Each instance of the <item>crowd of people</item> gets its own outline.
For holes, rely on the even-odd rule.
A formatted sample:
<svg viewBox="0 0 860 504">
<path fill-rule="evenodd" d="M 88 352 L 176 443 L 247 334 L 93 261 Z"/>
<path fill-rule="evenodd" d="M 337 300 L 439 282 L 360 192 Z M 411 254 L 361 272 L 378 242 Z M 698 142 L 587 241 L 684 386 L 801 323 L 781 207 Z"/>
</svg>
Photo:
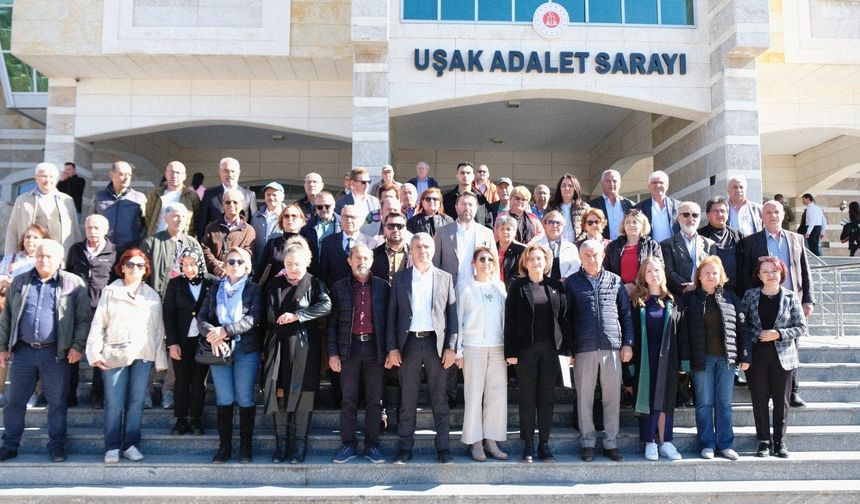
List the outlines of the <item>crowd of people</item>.
<svg viewBox="0 0 860 504">
<path fill-rule="evenodd" d="M 394 427 L 400 440 L 392 462 L 405 465 L 412 459 L 420 385 L 426 375 L 433 418 L 437 461 L 451 464 L 450 410 L 458 405 L 459 380 L 462 376 L 464 414 L 461 439 L 473 460 L 508 459 L 500 444 L 507 441 L 509 380 L 516 379 L 522 462 L 555 462 L 550 443 L 557 384 L 572 387 L 582 461 L 594 461 L 599 439 L 604 457 L 621 462 L 618 439 L 622 403 L 629 395 L 647 460 L 682 458 L 671 439 L 680 376 L 692 374 L 700 457 L 737 460 L 732 425 L 732 387 L 749 381 L 760 456 L 790 456 L 786 441 L 787 408 L 804 404 L 797 391 L 798 342 L 814 304 L 805 236 L 785 229 L 785 205 L 776 199 L 760 204 L 746 199 L 747 182 L 741 175 L 728 178 L 726 198 L 718 196 L 701 205 L 669 196 L 669 176 L 657 170 L 648 177 L 649 197 L 636 204 L 620 195 L 621 174 L 607 169 L 599 181 L 603 193 L 588 202 L 576 177 L 565 173 L 552 190 L 541 183 L 532 191 L 504 176 L 492 183 L 487 165 L 457 164 L 455 188 L 441 191 L 426 162 L 417 163 L 415 178 L 400 184 L 388 164 L 374 186 L 366 168 L 351 169 L 339 194 L 328 193 L 319 173 L 306 174 L 303 198 L 287 205 L 279 182 L 266 184 L 260 208 L 254 193 L 239 185 L 240 163 L 227 157 L 219 162 L 219 184 L 206 190 L 199 178 L 186 187 L 186 167 L 176 160 L 166 165 L 163 184 L 146 196 L 132 188 L 133 168 L 122 160 L 113 164 L 108 185 L 96 193 L 81 236 L 74 199 L 57 190 L 59 170 L 47 162 L 35 167 L 36 188 L 16 199 L 0 275 L 5 305 L 0 316 L 0 369 L 9 374 L 0 462 L 18 456 L 27 406 L 38 385 L 48 404 L 48 451 L 53 462 L 66 460 L 66 409 L 77 404 L 78 363 L 84 356 L 93 368 L 92 406 L 104 408 L 104 463 L 141 460 L 141 426 L 145 407 L 151 407 L 153 372 L 166 371 L 161 403 L 174 411 L 173 435 L 202 435 L 207 376 L 214 383 L 219 444 L 212 463 L 232 460 L 234 415 L 239 417 L 239 463 L 251 462 L 258 395 L 275 428 L 272 462 L 304 463 L 316 396 L 326 372 L 339 394 L 341 446 L 332 461 L 342 464 L 360 455 L 375 463 L 386 462 L 379 438 L 386 423 Z M 399 388 L 397 404 L 385 404 L 383 390 L 394 378 Z M 363 442 L 359 451 L 356 415 L 364 403 Z"/>
</svg>

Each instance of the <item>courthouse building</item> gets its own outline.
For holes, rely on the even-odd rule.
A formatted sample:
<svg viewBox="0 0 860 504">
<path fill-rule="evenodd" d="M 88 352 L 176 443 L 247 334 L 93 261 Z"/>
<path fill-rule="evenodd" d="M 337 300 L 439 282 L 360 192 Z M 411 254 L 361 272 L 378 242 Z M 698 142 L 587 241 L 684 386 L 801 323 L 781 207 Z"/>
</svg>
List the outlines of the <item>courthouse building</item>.
<svg viewBox="0 0 860 504">
<path fill-rule="evenodd" d="M 453 184 L 456 162 L 463 160 L 488 164 L 494 177 L 507 176 L 522 184 L 553 183 L 566 171 L 578 176 L 586 193 L 598 193 L 600 172 L 612 167 L 624 174 L 622 192 L 635 198 L 645 192 L 647 173 L 659 168 L 670 174 L 672 196 L 704 202 L 712 194 L 724 194 L 727 175 L 738 172 L 748 176 L 753 200 L 783 192 L 800 211 L 800 194 L 812 192 L 824 207 L 830 224 L 825 242 L 838 249 L 838 229 L 846 216 L 839 203 L 860 199 L 860 8 L 858 0 L 493 0 L 0 0 L 0 40 L 4 67 L 0 73 L 5 108 L 0 106 L 0 200 L 9 201 L 30 185 L 35 163 L 75 161 L 89 182 L 86 197 L 106 183 L 109 163 L 122 158 L 136 166 L 136 185 L 143 189 L 157 185 L 166 162 L 176 159 L 207 176 L 206 185 L 217 184 L 217 161 L 227 155 L 240 159 L 242 184 L 260 186 L 274 178 L 298 190 L 305 172 L 317 171 L 333 186 L 351 166 L 367 166 L 377 173 L 381 164 L 392 163 L 400 180 L 413 177 L 416 161 L 427 161 L 440 184 Z"/>
</svg>

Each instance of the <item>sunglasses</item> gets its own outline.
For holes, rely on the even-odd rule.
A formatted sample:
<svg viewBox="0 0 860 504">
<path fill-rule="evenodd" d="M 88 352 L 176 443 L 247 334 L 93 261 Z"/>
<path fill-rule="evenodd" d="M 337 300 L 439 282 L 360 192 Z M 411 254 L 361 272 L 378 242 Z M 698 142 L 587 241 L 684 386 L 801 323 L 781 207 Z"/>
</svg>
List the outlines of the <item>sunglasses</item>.
<svg viewBox="0 0 860 504">
<path fill-rule="evenodd" d="M 145 269 L 146 266 L 145 263 L 141 263 L 130 261 L 128 261 L 124 263 L 124 267 L 131 270 L 136 269 L 134 268 L 141 269 Z"/>
<path fill-rule="evenodd" d="M 282 217 L 284 219 L 299 219 L 303 218 L 303 215 L 293 214 L 283 214 Z"/>
<path fill-rule="evenodd" d="M 429 203 L 430 202 L 439 201 L 440 199 L 436 197 L 424 197 L 423 199 L 424 201 Z"/>
<path fill-rule="evenodd" d="M 230 200 L 226 200 L 222 203 L 225 205 L 238 205 L 239 203 L 238 201 Z"/>
<path fill-rule="evenodd" d="M 330 204 L 325 204 L 323 205 L 315 205 L 315 206 L 317 210 L 329 209 L 333 206 Z"/>
<path fill-rule="evenodd" d="M 565 224 L 561 221 L 557 220 L 548 220 L 546 223 L 549 225 L 560 225 L 558 226 Z"/>
<path fill-rule="evenodd" d="M 495 263 L 495 259 L 489 256 L 482 256 L 478 258 L 478 262 L 485 263 Z"/>
<path fill-rule="evenodd" d="M 385 225 L 388 230 L 402 230 L 405 226 L 405 224 L 395 223 L 389 223 Z"/>
<path fill-rule="evenodd" d="M 698 218 L 700 217 L 700 213 L 688 212 L 681 212 L 680 215 L 685 218 L 691 218 L 689 217 Z"/>
<path fill-rule="evenodd" d="M 597 225 L 601 223 L 601 221 L 597 220 L 586 220 L 586 225 Z"/>
<path fill-rule="evenodd" d="M 244 265 L 245 261 L 244 259 L 229 259 L 226 261 L 228 265 L 232 266 L 239 265 Z"/>
<path fill-rule="evenodd" d="M 520 196 L 514 196 L 510 198 L 512 199 L 510 200 L 515 201 L 526 201 L 525 198 L 524 198 Z"/>
<path fill-rule="evenodd" d="M 364 185 L 370 184 L 370 180 L 360 180 L 355 182 L 360 183 Z"/>
</svg>

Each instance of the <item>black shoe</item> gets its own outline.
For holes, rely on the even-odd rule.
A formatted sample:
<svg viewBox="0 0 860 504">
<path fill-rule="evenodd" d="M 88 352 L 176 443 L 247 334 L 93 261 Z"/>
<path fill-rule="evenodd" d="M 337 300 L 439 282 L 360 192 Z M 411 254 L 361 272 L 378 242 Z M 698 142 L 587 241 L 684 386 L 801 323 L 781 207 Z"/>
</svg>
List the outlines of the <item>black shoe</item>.
<svg viewBox="0 0 860 504">
<path fill-rule="evenodd" d="M 734 380 L 734 385 L 738 387 L 742 387 L 747 386 L 747 381 L 739 375 L 735 375 Z"/>
<path fill-rule="evenodd" d="M 457 405 L 456 397 L 449 397 L 448 400 L 449 409 L 453 410 L 454 409 L 458 406 Z"/>
<path fill-rule="evenodd" d="M 76 396 L 76 395 L 70 393 L 67 398 L 67 407 L 69 408 L 78 406 L 78 400 Z"/>
<path fill-rule="evenodd" d="M 95 409 L 99 410 L 104 409 L 104 401 L 103 397 L 93 397 L 91 401 L 91 405 L 93 409 Z"/>
<path fill-rule="evenodd" d="M 212 460 L 212 464 L 223 464 L 227 462 L 231 458 L 232 454 L 232 447 L 219 446 L 219 448 Z"/>
<path fill-rule="evenodd" d="M 581 450 L 581 459 L 586 462 L 592 462 L 594 458 L 595 452 L 594 447 L 583 447 Z"/>
<path fill-rule="evenodd" d="M 411 450 L 400 449 L 397 454 L 393 460 L 393 464 L 396 464 L 400 465 L 405 464 L 413 458 L 413 454 Z"/>
<path fill-rule="evenodd" d="M 190 424 L 190 431 L 192 435 L 197 436 L 201 436 L 205 434 L 202 420 L 199 416 L 191 419 Z"/>
<path fill-rule="evenodd" d="M 770 442 L 763 441 L 759 443 L 759 445 L 756 454 L 757 457 L 769 457 L 771 452 L 771 447 Z"/>
<path fill-rule="evenodd" d="M 55 446 L 50 449 L 50 457 L 53 462 L 64 462 L 67 457 L 64 447 L 60 446 Z"/>
<path fill-rule="evenodd" d="M 18 453 L 17 450 L 12 450 L 5 448 L 0 448 L 0 462 L 8 460 L 17 457 Z"/>
<path fill-rule="evenodd" d="M 619 462 L 623 461 L 623 457 L 617 448 L 612 448 L 606 449 L 605 447 L 604 451 L 604 455 L 612 461 Z"/>
<path fill-rule="evenodd" d="M 780 458 L 789 458 L 789 452 L 784 442 L 780 441 L 775 441 L 773 447 L 773 454 Z"/>
<path fill-rule="evenodd" d="M 444 449 L 437 452 L 437 461 L 441 464 L 453 464 L 453 458 L 451 455 L 449 450 Z"/>
<path fill-rule="evenodd" d="M 808 404 L 801 398 L 797 392 L 793 392 L 790 397 L 790 407 L 800 408 L 804 407 Z"/>
<path fill-rule="evenodd" d="M 523 448 L 522 461 L 525 463 L 533 463 L 533 447 L 532 442 L 525 442 Z"/>
<path fill-rule="evenodd" d="M 556 462 L 556 461 L 548 445 L 548 442 L 540 442 L 538 446 L 538 457 L 544 462 L 548 463 L 552 463 Z"/>
<path fill-rule="evenodd" d="M 175 424 L 171 430 L 169 435 L 183 435 L 192 431 L 185 417 L 181 417 L 176 420 Z"/>
</svg>

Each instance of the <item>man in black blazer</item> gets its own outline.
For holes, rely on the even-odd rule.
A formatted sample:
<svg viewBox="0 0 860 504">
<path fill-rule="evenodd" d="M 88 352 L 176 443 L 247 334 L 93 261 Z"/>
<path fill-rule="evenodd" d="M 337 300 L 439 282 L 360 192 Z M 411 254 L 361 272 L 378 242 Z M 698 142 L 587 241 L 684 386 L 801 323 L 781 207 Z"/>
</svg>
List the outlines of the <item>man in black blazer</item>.
<svg viewBox="0 0 860 504">
<path fill-rule="evenodd" d="M 619 231 L 624 219 L 624 215 L 634 204 L 632 201 L 620 195 L 621 176 L 617 170 L 611 169 L 607 169 L 602 173 L 601 180 L 602 195 L 588 202 L 591 207 L 600 209 L 604 214 L 608 222 L 603 231 L 604 238 L 612 240 L 616 239 L 619 235 Z"/>
<path fill-rule="evenodd" d="M 659 170 L 650 174 L 648 185 L 652 196 L 633 206 L 643 212 L 651 225 L 652 230 L 651 237 L 658 242 L 665 240 L 681 230 L 677 221 L 680 201 L 668 196 L 669 179 L 666 173 Z M 654 209 L 655 205 L 660 214 L 655 214 Z"/>
<path fill-rule="evenodd" d="M 785 263 L 787 274 L 783 286 L 799 294 L 805 316 L 809 318 L 814 310 L 814 296 L 807 257 L 804 236 L 781 228 L 784 215 L 783 205 L 774 199 L 765 203 L 762 210 L 763 230 L 744 238 L 741 242 L 743 253 L 741 287 L 743 291 L 756 285 L 755 273 L 759 257 L 770 256 L 779 257 Z M 791 407 L 803 407 L 806 403 L 799 397 L 797 380 L 795 373 L 790 400 Z"/>
<path fill-rule="evenodd" d="M 342 208 L 340 218 L 342 231 L 336 233 L 326 238 L 321 242 L 319 256 L 319 268 L 320 278 L 325 282 L 327 287 L 331 288 L 336 281 L 349 276 L 350 268 L 347 262 L 349 250 L 358 243 L 363 243 L 367 244 L 359 231 L 360 225 L 360 212 L 355 206 L 347 205 Z"/>
<path fill-rule="evenodd" d="M 223 217 L 223 196 L 225 189 L 235 188 L 243 194 L 245 202 L 244 206 L 241 210 L 248 222 L 257 210 L 256 195 L 248 189 L 238 185 L 240 170 L 239 162 L 233 158 L 228 157 L 222 159 L 219 164 L 219 177 L 221 181 L 220 185 L 205 190 L 199 215 L 197 219 L 197 238 L 202 241 L 206 226 Z"/>
<path fill-rule="evenodd" d="M 694 275 L 696 269 L 704 258 L 717 253 L 714 241 L 699 235 L 698 230 L 701 215 L 699 205 L 693 202 L 687 201 L 679 205 L 678 223 L 680 227 L 680 231 L 668 239 L 661 242 L 661 249 L 665 265 L 668 289 L 676 296 L 695 289 Z"/>
<path fill-rule="evenodd" d="M 449 409 L 446 393 L 446 370 L 455 364 L 458 333 L 458 323 L 454 285 L 451 275 L 433 266 L 434 241 L 429 234 L 421 232 L 413 236 L 410 247 L 413 266 L 395 275 L 390 297 L 387 318 L 387 357 L 385 368 L 400 367 L 401 392 L 398 424 L 399 448 L 394 464 L 405 464 L 412 458 L 417 404 L 422 365 L 426 370 L 436 433 L 435 442 L 438 463 L 448 464 L 453 462 L 449 449 Z"/>
<path fill-rule="evenodd" d="M 474 192 L 472 186 L 474 179 L 474 168 L 470 162 L 465 161 L 458 164 L 456 177 L 458 182 L 458 186 L 443 194 L 443 207 L 447 215 L 452 216 L 457 216 L 456 206 L 457 200 L 460 194 L 464 192 Z M 482 225 L 492 229 L 493 225 L 493 216 L 489 209 L 489 204 L 484 196 L 476 192 L 477 206 L 474 216 L 475 221 Z"/>
<path fill-rule="evenodd" d="M 385 462 L 379 447 L 386 338 L 386 318 L 388 305 L 389 285 L 386 281 L 371 274 L 373 254 L 370 248 L 360 243 L 351 249 L 348 260 L 351 270 L 351 275 L 334 283 L 331 290 L 332 309 L 327 323 L 327 349 L 331 371 L 341 374 L 341 388 L 342 394 L 340 424 L 342 445 L 332 462 L 344 463 L 358 455 L 356 437 L 356 418 L 360 381 L 363 376 L 365 397 L 364 456 L 373 463 Z"/>
<path fill-rule="evenodd" d="M 411 265 L 408 243 L 404 240 L 406 219 L 401 213 L 389 213 L 382 223 L 385 242 L 373 249 L 373 259 L 372 272 L 374 276 L 381 278 L 391 283 L 396 273 L 404 270 Z"/>
</svg>

